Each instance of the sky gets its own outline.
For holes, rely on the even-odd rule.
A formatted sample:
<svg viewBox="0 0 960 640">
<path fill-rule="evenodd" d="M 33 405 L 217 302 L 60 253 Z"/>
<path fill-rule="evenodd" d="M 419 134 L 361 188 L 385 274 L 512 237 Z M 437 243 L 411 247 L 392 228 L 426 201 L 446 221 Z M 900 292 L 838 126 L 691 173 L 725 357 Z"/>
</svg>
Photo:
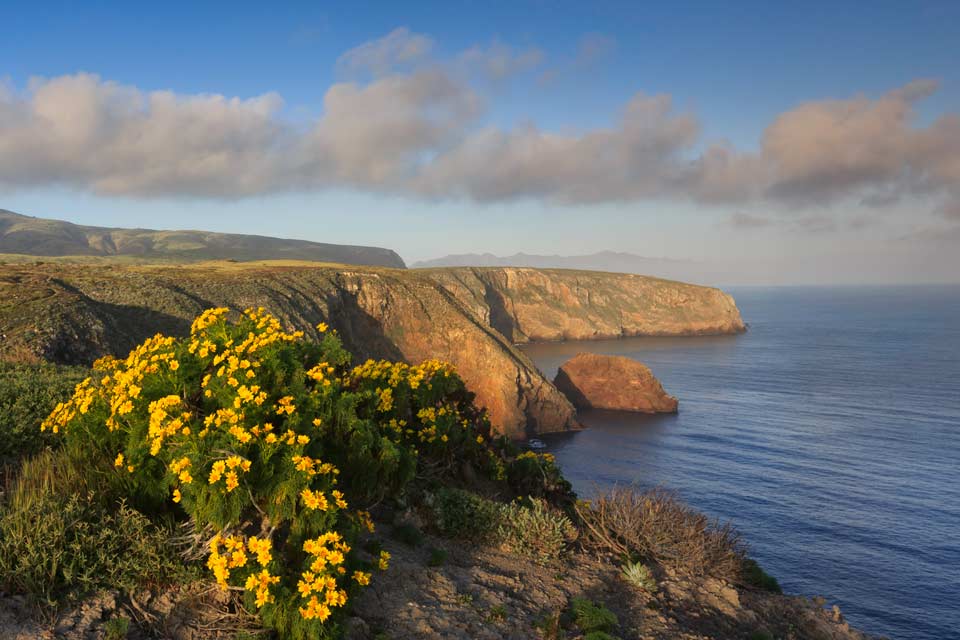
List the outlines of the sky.
<svg viewBox="0 0 960 640">
<path fill-rule="evenodd" d="M 213 230 L 391 247 L 409 262 L 458 253 L 583 254 L 607 250 L 702 262 L 730 274 L 730 284 L 960 282 L 960 24 L 960 2 L 715 3 L 540 2 L 347 3 L 35 3 L 7 2 L 0 5 L 0 208 L 89 225 Z"/>
</svg>

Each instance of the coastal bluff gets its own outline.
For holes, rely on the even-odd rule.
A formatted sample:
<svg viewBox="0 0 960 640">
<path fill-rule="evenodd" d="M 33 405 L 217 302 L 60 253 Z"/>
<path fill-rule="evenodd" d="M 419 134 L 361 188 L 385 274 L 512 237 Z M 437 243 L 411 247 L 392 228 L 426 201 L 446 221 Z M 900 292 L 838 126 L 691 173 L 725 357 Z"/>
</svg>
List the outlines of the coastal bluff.
<svg viewBox="0 0 960 640">
<path fill-rule="evenodd" d="M 23 361 L 32 359 L 86 365 L 105 354 L 122 355 L 153 334 L 186 335 L 192 318 L 206 308 L 224 306 L 238 310 L 262 305 L 289 326 L 315 336 L 317 323 L 326 322 L 337 331 L 357 359 L 384 358 L 414 362 L 435 358 L 451 362 L 488 412 L 496 431 L 514 438 L 578 428 L 574 407 L 514 344 L 534 340 L 584 339 L 631 335 L 688 335 L 741 332 L 745 327 L 731 297 L 716 289 L 631 275 L 513 268 L 408 270 L 289 261 L 132 265 L 106 261 L 95 264 L 56 262 L 0 264 L 0 358 Z"/>
</svg>

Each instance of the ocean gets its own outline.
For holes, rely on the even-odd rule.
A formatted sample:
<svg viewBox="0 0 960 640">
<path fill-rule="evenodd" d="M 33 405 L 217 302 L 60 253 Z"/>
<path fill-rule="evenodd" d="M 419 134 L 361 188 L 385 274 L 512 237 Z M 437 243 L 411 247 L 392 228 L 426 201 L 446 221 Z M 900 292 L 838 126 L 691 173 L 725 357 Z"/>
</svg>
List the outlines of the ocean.
<svg viewBox="0 0 960 640">
<path fill-rule="evenodd" d="M 622 355 L 646 362 L 668 391 L 680 399 L 679 414 L 651 416 L 601 411 L 581 412 L 584 431 L 544 438 L 578 493 L 587 496 L 612 485 L 666 486 L 703 512 L 734 523 L 744 535 L 752 554 L 788 593 L 823 596 L 840 607 L 850 624 L 865 631 L 905 640 L 960 638 L 960 287 L 917 287 L 729 288 L 750 330 L 738 336 L 626 339 L 525 345 L 523 349 L 551 380 L 560 364 L 580 351 Z"/>
</svg>

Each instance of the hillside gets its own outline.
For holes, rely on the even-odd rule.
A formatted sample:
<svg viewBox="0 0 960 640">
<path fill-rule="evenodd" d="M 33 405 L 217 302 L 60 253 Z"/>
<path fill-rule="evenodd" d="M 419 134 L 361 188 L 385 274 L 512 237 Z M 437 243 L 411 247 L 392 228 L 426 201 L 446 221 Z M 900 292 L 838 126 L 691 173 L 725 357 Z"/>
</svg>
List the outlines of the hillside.
<svg viewBox="0 0 960 640">
<path fill-rule="evenodd" d="M 300 263 L 240 263 L 212 262 L 187 265 L 152 265 L 0 264 L 0 359 L 43 359 L 62 363 L 87 364 L 104 354 L 122 354 L 155 332 L 184 336 L 192 318 L 204 309 L 223 305 L 235 309 L 262 305 L 288 325 L 315 335 L 314 326 L 322 320 L 338 330 L 348 348 L 360 359 L 379 357 L 417 362 L 434 357 L 453 362 L 500 432 L 516 437 L 577 427 L 574 408 L 512 343 L 522 341 L 638 335 L 679 335 L 740 332 L 744 328 L 733 299 L 716 289 L 627 275 L 521 269 L 463 269 L 416 271 L 362 267 L 339 267 Z"/>
<path fill-rule="evenodd" d="M 248 261 L 285 259 L 404 268 L 404 262 L 394 251 L 376 247 L 341 245 L 250 235 L 216 233 L 201 231 L 168 231 L 110 228 L 77 225 L 69 222 L 26 216 L 0 209 L 0 253 L 42 256 L 119 256 L 158 260 L 163 259 L 175 261 L 230 260 Z"/>
<path fill-rule="evenodd" d="M 528 267 L 542 269 L 568 269 L 639 274 L 690 282 L 712 282 L 716 266 L 699 261 L 648 257 L 625 252 L 601 251 L 582 255 L 541 255 L 521 253 L 505 256 L 498 256 L 490 253 L 476 254 L 455 254 L 413 263 L 410 268 L 465 267 Z"/>
</svg>

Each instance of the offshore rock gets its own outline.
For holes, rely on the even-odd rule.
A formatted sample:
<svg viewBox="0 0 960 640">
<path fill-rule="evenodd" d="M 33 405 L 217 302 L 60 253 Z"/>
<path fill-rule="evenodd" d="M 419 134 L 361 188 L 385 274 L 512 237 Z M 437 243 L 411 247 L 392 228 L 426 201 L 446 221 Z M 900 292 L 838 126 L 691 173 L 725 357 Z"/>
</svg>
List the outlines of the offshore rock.
<svg viewBox="0 0 960 640">
<path fill-rule="evenodd" d="M 677 411 L 678 400 L 665 392 L 661 384 L 644 364 L 626 357 L 582 353 L 562 364 L 553 383 L 579 409 L 603 409 L 647 413 L 672 413 Z"/>
</svg>

